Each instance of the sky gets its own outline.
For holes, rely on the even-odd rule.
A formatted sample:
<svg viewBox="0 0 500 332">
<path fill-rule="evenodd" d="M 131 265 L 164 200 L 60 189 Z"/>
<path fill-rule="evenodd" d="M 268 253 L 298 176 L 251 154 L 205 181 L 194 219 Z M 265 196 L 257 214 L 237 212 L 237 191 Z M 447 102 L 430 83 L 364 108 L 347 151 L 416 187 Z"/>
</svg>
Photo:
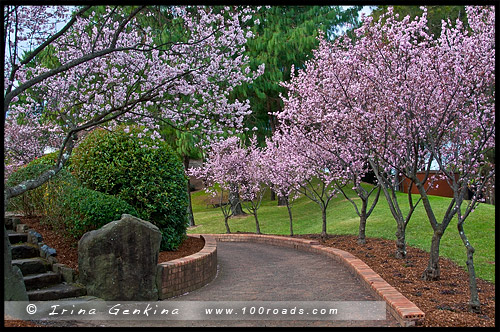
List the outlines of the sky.
<svg viewBox="0 0 500 332">
<path fill-rule="evenodd" d="M 359 13 L 359 18 L 361 18 L 361 14 L 363 14 L 363 13 L 367 16 L 371 14 L 372 11 L 375 6 L 363 6 L 362 10 Z M 341 34 L 344 32 L 345 32 L 346 28 L 344 27 L 342 28 L 338 28 L 338 33 Z M 354 6 L 341 6 L 344 10 Z"/>
<path fill-rule="evenodd" d="M 363 6 L 363 8 L 360 13 L 361 15 L 361 13 L 365 13 L 365 15 L 367 15 L 371 14 L 372 10 L 373 10 L 373 6 Z"/>
</svg>

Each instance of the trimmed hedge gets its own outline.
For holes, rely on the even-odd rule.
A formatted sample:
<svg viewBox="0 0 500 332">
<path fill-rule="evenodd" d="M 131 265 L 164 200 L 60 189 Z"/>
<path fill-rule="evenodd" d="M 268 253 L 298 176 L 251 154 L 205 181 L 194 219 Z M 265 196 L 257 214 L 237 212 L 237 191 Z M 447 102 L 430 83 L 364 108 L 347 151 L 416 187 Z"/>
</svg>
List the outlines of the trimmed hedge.
<svg viewBox="0 0 500 332">
<path fill-rule="evenodd" d="M 134 207 L 139 214 L 140 218 L 149 221 L 157 226 L 162 234 L 161 250 L 175 250 L 185 238 L 188 224 L 187 215 L 188 198 L 186 189 L 187 180 L 182 163 L 167 143 L 154 141 L 144 135 L 143 127 L 131 127 L 127 133 L 122 126 L 113 132 L 100 129 L 96 129 L 89 133 L 74 151 L 72 158 L 72 172 L 83 185 L 91 189 L 119 197 Z"/>
<path fill-rule="evenodd" d="M 62 208 L 63 214 L 62 218 L 69 234 L 79 239 L 86 232 L 97 229 L 112 221 L 119 220 L 122 214 L 138 215 L 137 211 L 130 205 L 124 201 L 116 197 L 92 190 L 87 188 L 76 186 L 70 186 L 64 189 L 64 194 L 60 202 Z"/>
</svg>

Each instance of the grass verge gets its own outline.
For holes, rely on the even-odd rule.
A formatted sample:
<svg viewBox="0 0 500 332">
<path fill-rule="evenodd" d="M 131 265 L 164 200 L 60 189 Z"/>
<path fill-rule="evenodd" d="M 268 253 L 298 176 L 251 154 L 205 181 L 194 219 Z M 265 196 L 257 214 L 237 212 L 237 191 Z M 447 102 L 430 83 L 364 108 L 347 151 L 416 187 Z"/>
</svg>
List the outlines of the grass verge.
<svg viewBox="0 0 500 332">
<path fill-rule="evenodd" d="M 474 261 L 477 277 L 495 283 L 495 206 L 482 203 L 466 220 L 464 228 L 470 242 L 475 247 Z M 193 213 L 197 227 L 188 231 L 188 233 L 226 233 L 221 208 L 214 208 L 206 204 L 208 195 L 203 191 L 192 192 Z M 346 200 L 344 196 L 340 195 L 330 202 L 327 213 L 327 233 L 332 234 L 358 234 L 359 220 L 351 203 Z M 316 204 L 305 197 L 301 197 L 293 203 L 292 211 L 293 215 L 293 227 L 295 235 L 321 233 L 321 211 Z M 289 235 L 289 219 L 286 207 L 277 206 L 277 201 L 271 201 L 268 191 L 258 212 L 261 232 L 265 234 L 272 234 Z M 372 214 L 368 219 L 366 230 L 366 237 L 395 240 L 396 223 L 388 207 L 385 197 L 381 194 L 379 201 Z M 407 244 L 424 250 L 428 252 L 430 247 L 433 232 L 422 204 L 419 204 L 408 225 L 406 235 Z M 466 250 L 459 236 L 456 225 L 456 220 L 452 220 L 441 240 L 440 255 L 451 259 L 465 269 Z M 255 223 L 252 214 L 244 217 L 236 217 L 229 220 L 231 232 L 255 232 Z M 430 200 L 435 213 L 438 218 L 444 214 L 451 199 L 446 197 L 430 196 Z M 397 197 L 404 214 L 408 209 L 407 194 L 400 193 Z M 347 190 L 348 197 L 356 197 L 354 191 Z M 414 195 L 414 200 L 418 199 L 418 195 Z"/>
</svg>

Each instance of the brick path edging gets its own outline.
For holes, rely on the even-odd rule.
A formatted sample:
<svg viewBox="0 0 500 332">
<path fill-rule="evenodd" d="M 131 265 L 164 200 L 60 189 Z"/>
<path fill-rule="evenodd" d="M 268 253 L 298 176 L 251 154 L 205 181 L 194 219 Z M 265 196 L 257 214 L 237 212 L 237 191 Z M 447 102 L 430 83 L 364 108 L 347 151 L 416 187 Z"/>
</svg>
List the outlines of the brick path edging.
<svg viewBox="0 0 500 332">
<path fill-rule="evenodd" d="M 205 243 L 204 247 L 197 253 L 184 257 L 166 262 L 161 263 L 157 265 L 157 271 L 156 280 L 159 300 L 161 300 L 190 292 L 203 286 L 210 282 L 215 276 L 217 272 L 217 257 L 216 242 L 215 238 L 209 235 L 196 235 L 190 234 L 191 237 L 198 237 L 204 239 Z"/>
<path fill-rule="evenodd" d="M 322 254 L 333 259 L 347 267 L 364 285 L 377 299 L 386 301 L 388 310 L 394 318 L 403 326 L 414 326 L 423 321 L 425 314 L 412 302 L 390 285 L 361 260 L 348 252 L 338 249 L 320 245 L 318 241 L 279 236 L 271 235 L 243 234 L 204 234 L 203 237 L 207 238 L 211 238 L 215 241 L 242 242 L 249 242 L 264 243 L 278 246 L 294 248 L 300 250 Z M 192 236 L 201 236 L 198 234 L 189 234 Z"/>
</svg>

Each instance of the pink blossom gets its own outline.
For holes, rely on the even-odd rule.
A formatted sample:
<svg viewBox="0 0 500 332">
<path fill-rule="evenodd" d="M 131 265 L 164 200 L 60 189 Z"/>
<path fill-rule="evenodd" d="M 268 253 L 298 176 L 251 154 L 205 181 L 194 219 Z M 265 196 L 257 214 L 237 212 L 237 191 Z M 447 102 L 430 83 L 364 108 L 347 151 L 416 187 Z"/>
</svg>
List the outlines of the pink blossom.
<svg viewBox="0 0 500 332">
<path fill-rule="evenodd" d="M 252 17 L 254 11 L 250 8 L 242 7 L 228 15 L 216 14 L 211 7 L 196 6 L 196 13 L 183 7 L 172 7 L 172 13 L 187 33 L 170 43 L 158 44 L 150 27 L 144 26 L 134 17 L 127 21 L 129 13 L 121 7 L 107 7 L 103 15 L 87 10 L 87 15 L 76 15 L 68 30 L 52 42 L 54 59 L 62 65 L 57 71 L 37 63 L 34 67 L 21 62 L 20 40 L 29 40 L 35 49 L 56 32 L 52 23 L 56 18 L 64 23 L 70 19 L 56 6 L 8 6 L 5 11 L 8 41 L 5 62 L 5 112 L 10 111 L 5 130 L 12 137 L 5 146 L 8 168 L 27 162 L 41 153 L 39 147 L 36 153 L 28 142 L 41 139 L 46 127 L 55 128 L 59 138 L 100 125 L 112 130 L 115 125 L 125 121 L 146 125 L 148 136 L 159 140 L 158 122 L 167 120 L 170 124 L 183 128 L 191 128 L 200 134 L 215 135 L 231 128 L 238 132 L 243 131 L 243 118 L 251 113 L 248 100 L 232 100 L 229 95 L 235 86 L 252 81 L 264 71 L 261 65 L 257 71 L 246 70 L 249 66 L 249 58 L 242 53 L 251 28 L 241 23 Z M 40 99 L 44 100 L 42 127 L 32 122 L 17 125 L 13 119 L 38 105 Z M 152 6 L 140 9 L 143 14 L 157 15 Z M 26 132 L 27 139 L 15 138 L 15 132 Z M 33 149 L 30 153 L 20 153 L 26 148 Z"/>
</svg>

